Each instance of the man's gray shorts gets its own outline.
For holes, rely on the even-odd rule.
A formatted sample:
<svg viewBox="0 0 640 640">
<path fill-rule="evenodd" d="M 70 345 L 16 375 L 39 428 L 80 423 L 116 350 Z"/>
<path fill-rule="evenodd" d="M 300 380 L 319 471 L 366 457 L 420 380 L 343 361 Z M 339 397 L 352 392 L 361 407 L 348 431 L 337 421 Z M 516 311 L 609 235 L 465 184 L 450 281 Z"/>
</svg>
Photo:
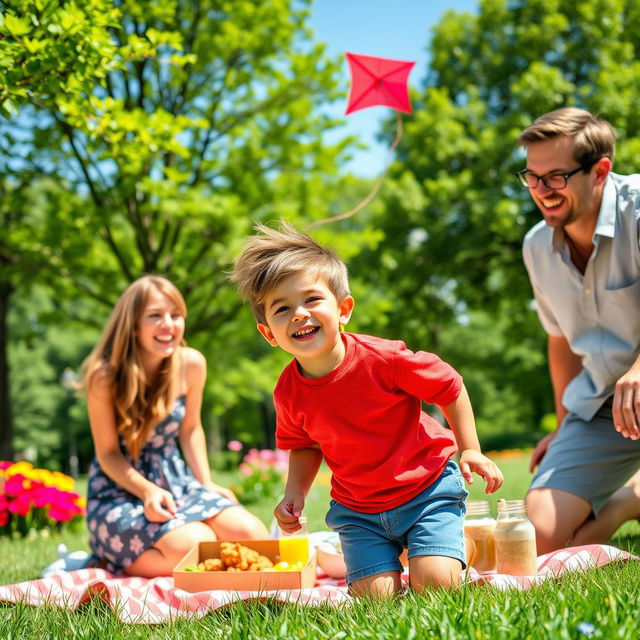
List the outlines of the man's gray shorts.
<svg viewBox="0 0 640 640">
<path fill-rule="evenodd" d="M 557 435 L 549 447 L 532 481 L 530 489 L 549 488 L 562 490 L 579 496 L 591 503 L 593 512 L 596 516 L 607 499 L 633 475 L 640 467 L 640 440 L 633 440 L 625 438 L 616 431 L 613 425 L 611 406 L 608 401 L 590 421 L 584 421 L 572 412 L 567 415 Z"/>
</svg>

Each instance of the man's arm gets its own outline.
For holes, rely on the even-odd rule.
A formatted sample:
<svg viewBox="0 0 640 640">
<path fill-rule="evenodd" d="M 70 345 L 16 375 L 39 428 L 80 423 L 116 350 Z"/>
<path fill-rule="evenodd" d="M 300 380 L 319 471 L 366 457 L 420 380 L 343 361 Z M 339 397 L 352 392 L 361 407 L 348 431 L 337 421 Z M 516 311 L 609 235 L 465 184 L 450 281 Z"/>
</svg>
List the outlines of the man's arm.
<svg viewBox="0 0 640 640">
<path fill-rule="evenodd" d="M 567 413 L 566 409 L 562 404 L 562 398 L 564 391 L 568 385 L 582 370 L 582 363 L 581 358 L 572 351 L 566 338 L 562 336 L 554 336 L 548 335 L 548 361 L 553 389 L 554 395 L 554 401 L 558 427 L 561 425 Z"/>
<path fill-rule="evenodd" d="M 554 403 L 558 426 L 554 432 L 544 437 L 536 446 L 531 458 L 529 470 L 532 472 L 545 455 L 548 447 L 555 436 L 567 413 L 566 409 L 562 404 L 562 398 L 564 391 L 568 385 L 582 370 L 581 358 L 571 350 L 569 343 L 565 337 L 548 335 L 548 361 L 554 396 Z"/>
</svg>

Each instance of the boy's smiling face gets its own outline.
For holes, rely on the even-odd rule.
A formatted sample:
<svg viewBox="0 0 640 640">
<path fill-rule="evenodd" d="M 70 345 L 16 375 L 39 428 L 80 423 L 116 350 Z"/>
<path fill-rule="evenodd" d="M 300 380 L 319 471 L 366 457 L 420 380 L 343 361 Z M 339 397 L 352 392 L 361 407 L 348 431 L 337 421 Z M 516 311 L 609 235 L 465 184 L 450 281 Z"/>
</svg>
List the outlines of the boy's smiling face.
<svg viewBox="0 0 640 640">
<path fill-rule="evenodd" d="M 265 297 L 264 306 L 265 324 L 258 324 L 258 330 L 272 346 L 279 346 L 297 359 L 305 376 L 314 378 L 326 375 L 338 366 L 344 357 L 344 346 L 339 334 L 341 325 L 346 325 L 350 317 L 354 302 L 352 297 L 348 296 L 339 302 L 326 283 L 324 276 L 313 273 L 299 273 L 286 278 Z"/>
</svg>

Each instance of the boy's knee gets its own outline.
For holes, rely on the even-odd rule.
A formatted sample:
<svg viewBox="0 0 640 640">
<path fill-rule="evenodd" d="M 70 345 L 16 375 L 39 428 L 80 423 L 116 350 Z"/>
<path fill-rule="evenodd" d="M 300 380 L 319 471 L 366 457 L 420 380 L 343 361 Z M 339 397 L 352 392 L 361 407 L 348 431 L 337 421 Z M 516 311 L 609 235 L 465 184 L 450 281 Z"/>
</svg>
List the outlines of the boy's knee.
<svg viewBox="0 0 640 640">
<path fill-rule="evenodd" d="M 410 559 L 409 570 L 409 577 L 411 587 L 419 591 L 430 589 L 437 589 L 441 588 L 448 589 L 454 588 L 459 585 L 461 578 L 462 565 L 460 561 L 454 558 L 439 556 L 418 556 Z"/>
<path fill-rule="evenodd" d="M 400 592 L 402 586 L 400 572 L 390 571 L 373 575 L 354 582 L 349 585 L 349 590 L 350 594 L 356 597 L 363 597 L 377 599 L 382 599 L 390 597 Z"/>
</svg>

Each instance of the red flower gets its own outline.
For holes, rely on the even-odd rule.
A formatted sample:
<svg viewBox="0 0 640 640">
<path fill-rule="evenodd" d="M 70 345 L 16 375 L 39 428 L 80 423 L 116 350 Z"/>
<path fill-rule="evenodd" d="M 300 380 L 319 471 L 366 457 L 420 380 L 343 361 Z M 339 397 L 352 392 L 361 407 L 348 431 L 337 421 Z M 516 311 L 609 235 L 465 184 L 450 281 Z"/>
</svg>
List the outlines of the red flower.
<svg viewBox="0 0 640 640">
<path fill-rule="evenodd" d="M 9 512 L 5 510 L 0 510 L 0 527 L 3 527 L 7 525 L 9 520 Z"/>
<path fill-rule="evenodd" d="M 56 487 L 49 487 L 39 486 L 34 489 L 32 493 L 32 499 L 35 507 L 43 507 L 48 506 L 53 503 L 60 492 Z"/>
<path fill-rule="evenodd" d="M 28 480 L 21 474 L 17 474 L 8 478 L 5 483 L 4 491 L 7 496 L 12 497 L 19 496 L 24 490 L 28 488 Z"/>
<path fill-rule="evenodd" d="M 10 502 L 8 507 L 9 511 L 17 515 L 25 516 L 29 513 L 31 506 L 31 500 L 29 495 L 25 493 L 20 495 L 12 501 Z"/>
</svg>

